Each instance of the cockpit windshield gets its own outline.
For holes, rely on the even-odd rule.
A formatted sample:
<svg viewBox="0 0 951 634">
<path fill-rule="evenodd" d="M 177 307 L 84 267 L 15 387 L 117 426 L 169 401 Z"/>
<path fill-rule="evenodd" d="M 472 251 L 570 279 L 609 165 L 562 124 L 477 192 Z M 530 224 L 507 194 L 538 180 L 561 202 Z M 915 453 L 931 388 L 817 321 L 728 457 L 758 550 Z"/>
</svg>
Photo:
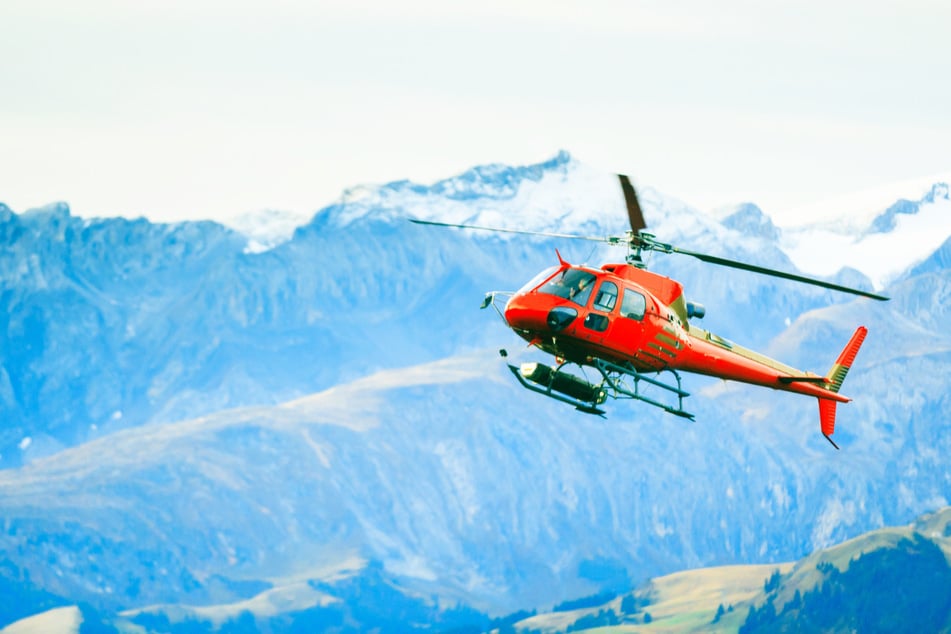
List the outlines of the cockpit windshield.
<svg viewBox="0 0 951 634">
<path fill-rule="evenodd" d="M 559 267 L 557 266 L 552 266 L 539 273 L 517 291 L 516 294 L 523 294 L 535 289 L 537 287 L 544 281 L 556 273 Z"/>
<path fill-rule="evenodd" d="M 582 306 L 586 304 L 591 293 L 596 276 L 591 273 L 579 269 L 569 268 L 554 277 L 538 289 L 539 293 L 549 294 L 564 298 Z"/>
</svg>

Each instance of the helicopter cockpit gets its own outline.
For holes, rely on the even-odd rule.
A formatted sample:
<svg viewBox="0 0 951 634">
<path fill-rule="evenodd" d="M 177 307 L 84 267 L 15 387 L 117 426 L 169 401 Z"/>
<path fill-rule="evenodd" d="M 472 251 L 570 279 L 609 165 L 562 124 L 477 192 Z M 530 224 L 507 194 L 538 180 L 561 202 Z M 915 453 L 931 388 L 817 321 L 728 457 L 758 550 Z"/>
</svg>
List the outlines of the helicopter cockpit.
<svg viewBox="0 0 951 634">
<path fill-rule="evenodd" d="M 581 306 L 586 305 L 592 291 L 596 277 L 593 273 L 575 268 L 567 268 L 537 289 L 539 293 L 549 294 L 569 300 Z"/>
</svg>

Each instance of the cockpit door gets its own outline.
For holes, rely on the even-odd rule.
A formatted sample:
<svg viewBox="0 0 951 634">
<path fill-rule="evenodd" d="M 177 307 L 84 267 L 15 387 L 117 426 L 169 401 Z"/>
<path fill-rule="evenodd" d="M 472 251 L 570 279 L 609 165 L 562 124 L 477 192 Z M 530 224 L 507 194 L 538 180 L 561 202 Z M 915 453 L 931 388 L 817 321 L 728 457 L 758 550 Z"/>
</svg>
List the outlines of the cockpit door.
<svg viewBox="0 0 951 634">
<path fill-rule="evenodd" d="M 646 310 L 647 300 L 644 294 L 632 288 L 625 286 L 621 290 L 616 313 L 613 319 L 611 338 L 612 346 L 632 360 L 642 347 L 644 335 L 644 318 Z"/>
<path fill-rule="evenodd" d="M 614 320 L 619 297 L 618 285 L 609 280 L 603 280 L 593 295 L 590 306 L 584 317 L 582 328 L 584 338 L 594 343 L 603 344 L 611 329 L 611 325 Z"/>
</svg>

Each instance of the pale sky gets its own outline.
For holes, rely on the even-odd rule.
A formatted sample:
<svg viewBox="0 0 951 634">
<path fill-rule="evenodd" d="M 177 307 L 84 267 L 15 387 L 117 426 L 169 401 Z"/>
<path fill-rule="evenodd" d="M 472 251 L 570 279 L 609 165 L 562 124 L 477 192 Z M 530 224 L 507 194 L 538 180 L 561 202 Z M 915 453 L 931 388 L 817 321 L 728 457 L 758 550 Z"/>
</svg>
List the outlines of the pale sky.
<svg viewBox="0 0 951 634">
<path fill-rule="evenodd" d="M 776 217 L 863 191 L 951 176 L 951 3 L 941 0 L 894 2 L 817 0 L 700 2 L 437 0 L 224 1 L 218 0 L 1 0 L 0 13 L 0 199 L 17 211 L 64 200 L 81 216 L 144 215 L 156 220 L 225 218 L 266 208 L 309 214 L 334 201 L 345 188 L 405 178 L 427 184 L 485 162 L 524 164 L 546 160 L 562 148 L 595 167 L 620 172 L 703 209 L 751 200 Z M 920 197 L 916 189 L 895 194 Z"/>
</svg>

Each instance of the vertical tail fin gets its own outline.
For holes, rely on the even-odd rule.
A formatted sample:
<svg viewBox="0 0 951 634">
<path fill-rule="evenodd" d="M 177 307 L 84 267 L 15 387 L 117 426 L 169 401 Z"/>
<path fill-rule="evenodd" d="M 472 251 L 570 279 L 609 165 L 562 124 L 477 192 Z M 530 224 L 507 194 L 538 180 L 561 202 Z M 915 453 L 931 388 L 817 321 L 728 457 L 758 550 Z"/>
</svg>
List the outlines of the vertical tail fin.
<svg viewBox="0 0 951 634">
<path fill-rule="evenodd" d="M 867 334 L 867 328 L 859 326 L 826 376 L 826 387 L 830 392 L 838 393 L 845 378 Z M 821 398 L 818 399 L 821 429 L 824 436 L 837 450 L 839 446 L 830 438 L 834 432 L 836 409 L 836 400 Z"/>
<path fill-rule="evenodd" d="M 836 449 L 839 449 L 838 445 L 833 441 L 831 437 L 834 432 L 836 409 L 837 402 L 829 399 L 818 398 L 821 429 L 824 436 Z"/>
<path fill-rule="evenodd" d="M 838 393 L 845 378 L 867 334 L 867 327 L 859 326 L 848 343 L 842 351 L 835 363 L 826 376 L 828 390 Z"/>
</svg>

